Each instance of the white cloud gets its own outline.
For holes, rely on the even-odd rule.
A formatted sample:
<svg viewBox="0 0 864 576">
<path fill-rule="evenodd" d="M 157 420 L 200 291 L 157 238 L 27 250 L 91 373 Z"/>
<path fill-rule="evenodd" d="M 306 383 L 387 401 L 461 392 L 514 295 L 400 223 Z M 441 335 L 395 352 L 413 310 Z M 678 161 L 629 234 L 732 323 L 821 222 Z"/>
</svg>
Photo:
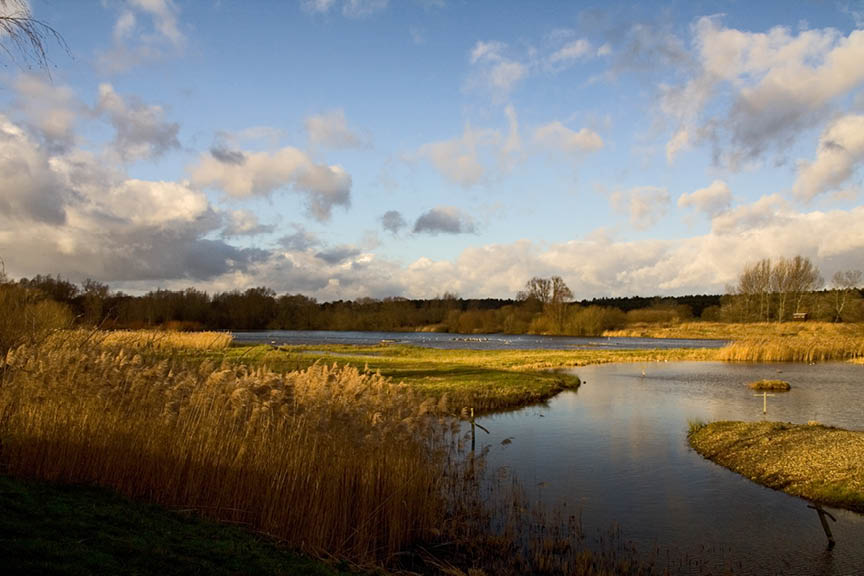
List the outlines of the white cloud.
<svg viewBox="0 0 864 576">
<path fill-rule="evenodd" d="M 261 251 L 241 249 L 206 237 L 220 228 L 221 222 L 203 194 L 182 183 L 131 179 L 104 158 L 80 149 L 56 149 L 41 145 L 24 129 L 0 115 L 0 170 L 5 175 L 0 181 L 0 251 L 10 272 L 17 275 L 58 273 L 77 281 L 87 277 L 111 281 L 176 279 L 201 280 L 221 275 L 230 270 L 243 270 L 252 261 L 262 256 Z"/>
<path fill-rule="evenodd" d="M 712 233 L 719 235 L 742 234 L 755 229 L 764 228 L 782 223 L 788 206 L 781 196 L 777 193 L 762 197 L 754 203 L 742 205 L 717 215 L 712 220 Z"/>
<path fill-rule="evenodd" d="M 820 137 L 818 152 L 815 161 L 800 163 L 798 170 L 798 176 L 793 187 L 794 195 L 803 200 L 810 200 L 820 194 L 837 189 L 846 183 L 852 176 L 856 167 L 864 160 L 864 115 L 850 115 L 839 118 L 830 124 Z"/>
<path fill-rule="evenodd" d="M 689 194 L 685 193 L 680 196 L 677 202 L 678 206 L 684 208 L 691 207 L 708 215 L 715 215 L 725 211 L 730 207 L 732 199 L 731 193 L 727 185 L 724 181 L 717 179 L 712 182 L 708 187 L 697 190 Z"/>
<path fill-rule="evenodd" d="M 494 41 L 487 42 L 478 41 L 471 50 L 469 60 L 474 68 L 468 82 L 468 86 L 480 88 L 489 92 L 496 98 L 505 98 L 528 74 L 529 69 L 527 64 L 505 56 L 508 46 L 502 42 Z"/>
<path fill-rule="evenodd" d="M 100 84 L 99 89 L 99 102 L 96 111 L 106 116 L 115 129 L 114 150 L 123 160 L 132 160 L 158 157 L 170 150 L 179 147 L 178 138 L 179 124 L 164 121 L 164 111 L 160 106 L 143 104 L 134 99 L 124 100 L 113 88 L 110 84 Z"/>
<path fill-rule="evenodd" d="M 257 215 L 252 212 L 245 210 L 231 210 L 226 213 L 226 222 L 222 232 L 223 237 L 253 236 L 272 232 L 277 228 L 273 225 L 267 225 L 261 224 Z"/>
<path fill-rule="evenodd" d="M 350 206 L 351 176 L 339 165 L 316 164 L 304 151 L 291 147 L 285 147 L 272 152 L 234 152 L 234 161 L 227 161 L 223 153 L 203 155 L 189 170 L 193 185 L 200 187 L 214 187 L 238 198 L 256 195 L 266 196 L 279 189 L 292 189 L 305 195 L 307 208 L 312 216 L 321 221 L 328 220 L 334 206 Z"/>
<path fill-rule="evenodd" d="M 64 146 L 72 143 L 77 114 L 82 111 L 83 106 L 68 86 L 54 84 L 34 75 L 23 74 L 15 80 L 16 106 L 26 118 L 29 124 L 37 128 L 42 135 L 47 141 Z"/>
<path fill-rule="evenodd" d="M 551 64 L 563 64 L 570 63 L 585 57 L 591 55 L 592 51 L 592 47 L 590 42 L 584 38 L 580 38 L 569 42 L 551 54 L 548 59 Z"/>
<path fill-rule="evenodd" d="M 312 145 L 334 148 L 364 148 L 369 146 L 368 138 L 350 129 L 343 110 L 334 110 L 324 114 L 308 116 L 305 121 L 305 129 L 309 140 Z"/>
<path fill-rule="evenodd" d="M 603 139 L 595 132 L 587 128 L 583 128 L 578 131 L 571 130 L 558 121 L 554 121 L 536 128 L 533 135 L 534 142 L 540 146 L 561 151 L 570 155 L 579 155 L 603 148 L 604 144 Z"/>
<path fill-rule="evenodd" d="M 307 11 L 313 13 L 328 13 L 334 6 L 341 5 L 341 12 L 345 17 L 352 18 L 361 18 L 370 16 L 387 8 L 389 0 L 340 0 L 303 0 L 300 5 Z"/>
<path fill-rule="evenodd" d="M 98 63 L 103 72 L 116 73 L 124 72 L 141 64 L 161 59 L 171 54 L 179 54 L 184 47 L 186 39 L 179 26 L 179 11 L 172 0 L 126 0 L 114 24 L 112 48 L 98 54 Z"/>
<path fill-rule="evenodd" d="M 694 26 L 694 46 L 699 55 L 698 69 L 682 86 L 661 86 L 663 111 L 677 122 L 675 134 L 666 151 L 670 159 L 688 143 L 693 144 L 705 138 L 713 138 L 719 158 L 734 167 L 772 150 L 780 152 L 804 130 L 820 123 L 830 111 L 832 105 L 864 83 L 864 30 L 854 30 L 845 37 L 834 29 L 802 30 L 796 34 L 784 27 L 775 27 L 764 33 L 753 33 L 725 27 L 716 17 L 703 17 Z M 724 93 L 731 93 L 730 104 L 715 115 L 711 103 Z"/>
<path fill-rule="evenodd" d="M 650 186 L 644 186 L 613 192 L 610 197 L 610 203 L 615 210 L 627 214 L 632 225 L 639 229 L 648 228 L 663 216 L 670 201 L 670 197 L 666 188 Z"/>
<path fill-rule="evenodd" d="M 419 148 L 417 155 L 430 161 L 436 169 L 444 178 L 453 183 L 466 188 L 477 184 L 483 180 L 486 171 L 480 159 L 480 147 L 486 145 L 495 140 L 495 135 L 491 131 L 474 130 L 468 123 L 460 137 L 454 139 L 427 143 Z"/>
</svg>

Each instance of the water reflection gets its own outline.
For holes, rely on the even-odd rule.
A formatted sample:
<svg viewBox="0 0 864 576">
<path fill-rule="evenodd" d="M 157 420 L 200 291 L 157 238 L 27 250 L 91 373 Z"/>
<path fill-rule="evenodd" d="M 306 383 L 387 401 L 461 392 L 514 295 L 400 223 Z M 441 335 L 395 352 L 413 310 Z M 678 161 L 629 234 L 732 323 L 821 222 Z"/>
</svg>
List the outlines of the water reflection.
<svg viewBox="0 0 864 576">
<path fill-rule="evenodd" d="M 733 569 L 735 573 L 762 574 L 864 574 L 864 516 L 830 508 L 839 521 L 831 526 L 838 544 L 832 552 L 825 553 L 826 539 L 816 515 L 802 500 L 762 487 L 703 459 L 689 448 L 686 441 L 687 419 L 781 420 L 802 423 L 812 420 L 853 429 L 863 429 L 860 395 L 864 392 L 864 367 L 842 364 L 809 366 L 784 364 L 671 363 L 594 366 L 576 370 L 586 382 L 577 393 L 565 393 L 551 400 L 548 405 L 478 419 L 492 434 L 478 436 L 478 445 L 489 443 L 489 469 L 508 465 L 528 489 L 531 496 L 551 505 L 580 504 L 586 532 L 604 530 L 617 521 L 626 537 L 647 550 L 659 545 L 675 558 L 700 559 L 684 572 L 707 573 Z M 746 382 L 779 375 L 793 385 L 792 391 L 770 398 L 767 417 L 762 414 L 762 397 L 754 397 Z"/>
</svg>

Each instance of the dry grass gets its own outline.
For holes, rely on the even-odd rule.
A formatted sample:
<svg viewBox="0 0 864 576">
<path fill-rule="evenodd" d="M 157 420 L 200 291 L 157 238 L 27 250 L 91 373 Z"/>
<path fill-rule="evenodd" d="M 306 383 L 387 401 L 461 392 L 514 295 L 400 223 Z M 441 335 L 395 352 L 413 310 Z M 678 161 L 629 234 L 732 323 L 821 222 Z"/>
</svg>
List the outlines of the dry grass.
<svg viewBox="0 0 864 576">
<path fill-rule="evenodd" d="M 720 359 L 728 361 L 782 362 L 802 362 L 811 363 L 833 361 L 851 360 L 864 357 L 864 336 L 841 336 L 806 334 L 794 336 L 782 336 L 762 338 L 751 338 L 736 341 L 720 350 Z"/>
<path fill-rule="evenodd" d="M 620 330 L 607 331 L 602 335 L 613 337 L 635 337 L 680 338 L 736 340 L 758 338 L 791 337 L 791 336 L 820 338 L 849 337 L 864 338 L 864 323 L 834 323 L 807 321 L 809 322 L 758 323 L 689 322 L 660 324 L 634 324 Z"/>
<path fill-rule="evenodd" d="M 0 368 L 0 465 L 11 474 L 53 481 L 95 483 L 130 496 L 177 508 L 190 509 L 219 520 L 242 524 L 315 554 L 333 555 L 361 562 L 381 561 L 419 540 L 430 537 L 442 521 L 444 455 L 436 419 L 422 416 L 432 407 L 415 400 L 410 389 L 351 367 L 313 366 L 305 370 L 282 375 L 259 368 L 214 363 L 175 355 L 169 359 L 108 346 L 82 333 L 69 333 L 36 346 L 12 350 Z M 178 341 L 170 336 L 159 344 Z M 199 335 L 196 344 L 208 343 Z"/>
<path fill-rule="evenodd" d="M 773 422 L 715 422 L 691 430 L 689 440 L 694 449 L 705 457 L 766 486 L 829 505 L 864 511 L 864 432 L 825 427 L 818 424 L 798 425 Z"/>
<path fill-rule="evenodd" d="M 224 349 L 231 345 L 234 337 L 228 332 L 190 332 L 143 330 L 119 330 L 121 331 L 97 332 L 92 336 L 104 345 L 131 349 L 148 348 L 160 350 L 219 350 Z"/>
<path fill-rule="evenodd" d="M 787 382 L 782 380 L 776 380 L 764 379 L 748 383 L 748 385 L 752 390 L 767 391 L 787 391 L 791 389 L 791 385 Z"/>
</svg>

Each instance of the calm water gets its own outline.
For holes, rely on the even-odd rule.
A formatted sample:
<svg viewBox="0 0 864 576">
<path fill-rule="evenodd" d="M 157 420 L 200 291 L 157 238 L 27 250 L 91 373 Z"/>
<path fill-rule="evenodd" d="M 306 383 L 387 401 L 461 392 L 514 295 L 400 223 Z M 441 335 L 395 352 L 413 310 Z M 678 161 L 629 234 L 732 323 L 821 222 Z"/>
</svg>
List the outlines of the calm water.
<svg viewBox="0 0 864 576">
<path fill-rule="evenodd" d="M 695 339 L 613 338 L 595 337 L 591 338 L 524 335 L 480 334 L 466 335 L 438 333 L 394 332 L 308 331 L 264 331 L 260 332 L 233 332 L 235 343 L 270 343 L 280 345 L 320 345 L 324 344 L 373 345 L 386 342 L 443 349 L 550 349 L 558 350 L 579 349 L 656 349 L 679 348 L 717 348 L 725 345 L 727 341 Z"/>
<path fill-rule="evenodd" d="M 791 382 L 793 390 L 768 399 L 768 419 L 805 423 L 809 420 L 855 429 L 864 429 L 864 367 L 844 364 L 823 365 L 691 363 L 588 366 L 575 371 L 585 382 L 578 392 L 562 393 L 543 406 L 477 419 L 492 432 L 478 435 L 478 442 L 490 445 L 489 470 L 505 467 L 517 476 L 534 500 L 580 507 L 587 536 L 618 523 L 625 538 L 646 551 L 659 545 L 663 556 L 699 558 L 689 572 L 709 575 L 733 568 L 735 574 L 864 575 L 864 516 L 831 509 L 838 521 L 831 526 L 838 544 L 832 552 L 826 552 L 826 539 L 814 511 L 807 508 L 805 501 L 762 487 L 707 461 L 687 447 L 687 419 L 762 420 L 762 400 L 746 387 L 746 381 L 777 376 Z"/>
</svg>

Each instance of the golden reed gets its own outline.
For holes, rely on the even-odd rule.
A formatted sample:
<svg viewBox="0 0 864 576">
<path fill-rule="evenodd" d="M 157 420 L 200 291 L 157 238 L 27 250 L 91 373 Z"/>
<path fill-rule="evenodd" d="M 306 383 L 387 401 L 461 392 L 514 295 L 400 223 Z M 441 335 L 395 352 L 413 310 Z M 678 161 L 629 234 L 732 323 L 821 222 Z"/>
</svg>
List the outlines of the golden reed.
<svg viewBox="0 0 864 576">
<path fill-rule="evenodd" d="M 0 466 L 10 474 L 53 481 L 91 483 L 109 487 L 125 495 L 177 508 L 194 510 L 214 519 L 242 524 L 311 553 L 351 559 L 358 562 L 381 562 L 413 543 L 436 533 L 446 509 L 442 487 L 449 434 L 436 418 L 422 414 L 421 404 L 409 389 L 374 374 L 366 374 L 350 367 L 315 365 L 305 370 L 286 374 L 186 357 L 141 354 L 133 347 L 116 345 L 122 334 L 66 333 L 34 346 L 18 347 L 0 361 Z M 203 335 L 177 335 L 160 342 L 193 336 L 205 347 L 217 345 Z"/>
</svg>

